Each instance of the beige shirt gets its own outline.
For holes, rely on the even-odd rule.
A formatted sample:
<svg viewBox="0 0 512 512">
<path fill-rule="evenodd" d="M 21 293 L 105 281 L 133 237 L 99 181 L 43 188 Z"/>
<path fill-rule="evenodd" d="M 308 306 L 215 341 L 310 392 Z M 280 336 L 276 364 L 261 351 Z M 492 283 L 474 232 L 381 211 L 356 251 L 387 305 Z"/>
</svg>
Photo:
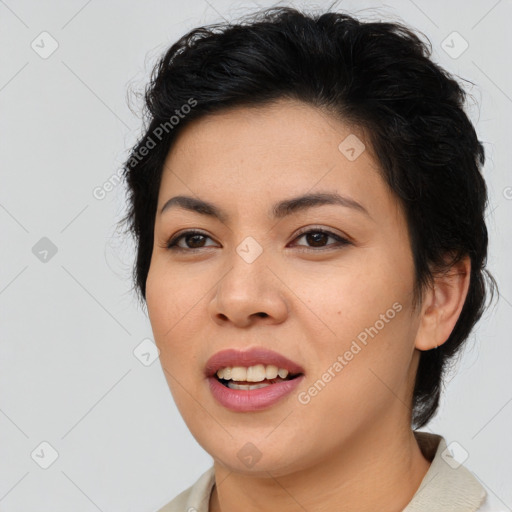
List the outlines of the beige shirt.
<svg viewBox="0 0 512 512">
<path fill-rule="evenodd" d="M 472 512 L 488 510 L 496 510 L 487 507 L 486 498 L 486 491 L 474 476 L 463 466 L 453 459 L 443 437 L 425 432 L 414 432 L 419 445 L 425 457 L 432 462 L 430 467 L 413 497 L 402 512 Z M 212 466 L 190 487 L 178 495 L 169 503 L 157 512 L 208 512 L 210 496 L 215 484 L 214 466 Z"/>
</svg>

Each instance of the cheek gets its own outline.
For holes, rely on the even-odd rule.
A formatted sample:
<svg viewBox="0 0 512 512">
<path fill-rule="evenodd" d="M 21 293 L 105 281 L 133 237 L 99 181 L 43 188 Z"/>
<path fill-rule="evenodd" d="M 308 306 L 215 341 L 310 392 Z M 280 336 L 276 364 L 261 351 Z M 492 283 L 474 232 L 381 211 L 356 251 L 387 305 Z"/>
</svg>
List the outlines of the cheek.
<svg viewBox="0 0 512 512">
<path fill-rule="evenodd" d="M 146 283 L 146 299 L 149 315 L 154 328 L 161 336 L 163 328 L 166 332 L 181 319 L 185 318 L 187 314 L 201 298 L 201 288 L 195 279 L 190 277 L 190 273 L 182 269 L 171 266 L 163 257 L 157 257 L 152 260 Z"/>
<path fill-rule="evenodd" d="M 316 269 L 300 269 L 289 276 L 289 284 L 322 325 L 326 335 L 330 332 L 332 341 L 335 336 L 341 340 L 357 335 L 360 330 L 371 326 L 398 301 L 404 309 L 412 291 L 412 273 L 405 262 L 394 262 L 392 257 L 370 250 L 365 254 L 343 260 L 343 264 L 324 265 Z M 393 316 L 396 310 L 392 310 L 389 315 Z"/>
<path fill-rule="evenodd" d="M 198 276 L 169 265 L 164 258 L 156 258 L 151 265 L 146 283 L 146 300 L 149 317 L 156 344 L 160 352 L 160 361 L 170 388 L 176 402 L 179 406 L 185 405 L 187 393 L 182 390 L 193 390 L 203 378 L 199 362 L 207 345 L 201 327 L 205 322 L 206 292 L 209 288 Z"/>
<path fill-rule="evenodd" d="M 194 294 L 193 283 L 178 272 L 172 272 L 166 271 L 165 266 L 157 261 L 151 264 L 146 283 L 146 300 L 149 317 L 156 343 L 161 352 L 161 357 L 165 358 L 167 352 L 174 350 L 172 341 L 177 339 L 176 333 L 183 329 L 194 305 L 198 300 L 196 292 Z M 180 344 L 174 343 L 178 349 Z"/>
<path fill-rule="evenodd" d="M 150 269 L 146 283 L 146 298 L 147 308 L 155 342 L 160 352 L 160 362 L 171 393 L 178 408 L 186 415 L 191 414 L 194 409 L 190 401 L 189 394 L 183 390 L 192 390 L 197 384 L 197 374 L 190 371 L 190 367 L 194 367 L 194 359 L 196 355 L 193 344 L 195 338 L 193 333 L 194 325 L 194 305 L 199 301 L 198 294 L 194 290 L 191 280 L 176 272 L 171 273 L 165 270 L 165 266 L 155 260 Z"/>
<path fill-rule="evenodd" d="M 172 295 L 173 288 L 169 286 L 169 280 L 159 272 L 158 265 L 152 263 L 146 281 L 146 301 L 148 313 L 153 332 L 155 336 L 155 341 L 160 345 L 171 318 L 176 315 L 175 308 L 176 301 Z"/>
<path fill-rule="evenodd" d="M 344 261 L 343 267 L 332 268 L 329 272 L 330 278 L 315 282 L 315 276 L 310 274 L 308 278 L 309 286 L 302 288 L 302 295 L 308 297 L 306 304 L 316 315 L 306 315 L 320 328 L 312 339 L 312 352 L 310 359 L 313 363 L 313 377 L 318 378 L 338 361 L 338 355 L 343 357 L 343 370 L 336 372 L 338 385 L 349 386 L 345 391 L 361 384 L 372 387 L 378 378 L 370 372 L 370 368 L 386 382 L 398 382 L 407 371 L 413 348 L 413 338 L 411 334 L 411 304 L 413 280 L 412 262 L 405 257 L 400 258 L 394 253 L 369 249 L 364 256 Z"/>
</svg>

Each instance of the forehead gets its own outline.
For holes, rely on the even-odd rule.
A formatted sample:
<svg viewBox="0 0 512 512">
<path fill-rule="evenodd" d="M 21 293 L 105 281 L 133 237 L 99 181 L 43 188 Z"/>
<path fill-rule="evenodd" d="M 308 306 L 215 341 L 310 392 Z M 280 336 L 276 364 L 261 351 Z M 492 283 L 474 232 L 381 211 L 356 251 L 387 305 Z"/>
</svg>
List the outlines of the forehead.
<svg viewBox="0 0 512 512">
<path fill-rule="evenodd" d="M 205 116 L 191 122 L 178 135 L 166 159 L 160 188 L 159 209 L 172 193 L 201 196 L 201 198 L 246 205 L 271 201 L 319 190 L 327 190 L 351 197 L 372 209 L 372 204 L 391 207 L 397 202 L 380 176 L 378 164 L 371 153 L 368 140 L 360 128 L 351 126 L 316 108 L 297 101 L 282 100 L 262 107 L 238 107 Z"/>
</svg>

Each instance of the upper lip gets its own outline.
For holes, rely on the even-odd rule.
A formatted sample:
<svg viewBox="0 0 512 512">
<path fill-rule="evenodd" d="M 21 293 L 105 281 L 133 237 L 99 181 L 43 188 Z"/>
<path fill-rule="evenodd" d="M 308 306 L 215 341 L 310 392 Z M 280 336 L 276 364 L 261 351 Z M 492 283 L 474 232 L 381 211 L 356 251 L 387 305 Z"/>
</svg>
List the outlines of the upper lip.
<svg viewBox="0 0 512 512">
<path fill-rule="evenodd" d="M 216 353 L 208 360 L 205 366 L 205 373 L 207 377 L 214 376 L 218 370 L 222 368 L 238 366 L 247 367 L 259 364 L 272 365 L 288 370 L 291 375 L 304 373 L 304 369 L 298 364 L 278 353 L 264 348 L 253 348 L 246 350 L 228 349 Z"/>
</svg>

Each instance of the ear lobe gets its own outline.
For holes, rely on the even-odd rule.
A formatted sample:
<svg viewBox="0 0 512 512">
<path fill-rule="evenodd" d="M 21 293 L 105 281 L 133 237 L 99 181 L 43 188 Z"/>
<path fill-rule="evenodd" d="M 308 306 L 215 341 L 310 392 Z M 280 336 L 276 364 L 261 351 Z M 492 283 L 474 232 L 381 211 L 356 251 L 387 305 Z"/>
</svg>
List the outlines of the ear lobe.
<svg viewBox="0 0 512 512">
<path fill-rule="evenodd" d="M 417 333 L 415 343 L 416 348 L 423 351 L 436 348 L 444 343 L 449 337 L 460 315 L 469 289 L 471 264 L 468 254 L 463 259 L 452 266 L 449 270 L 434 277 L 434 285 L 425 293 L 420 315 L 420 323 Z"/>
</svg>

